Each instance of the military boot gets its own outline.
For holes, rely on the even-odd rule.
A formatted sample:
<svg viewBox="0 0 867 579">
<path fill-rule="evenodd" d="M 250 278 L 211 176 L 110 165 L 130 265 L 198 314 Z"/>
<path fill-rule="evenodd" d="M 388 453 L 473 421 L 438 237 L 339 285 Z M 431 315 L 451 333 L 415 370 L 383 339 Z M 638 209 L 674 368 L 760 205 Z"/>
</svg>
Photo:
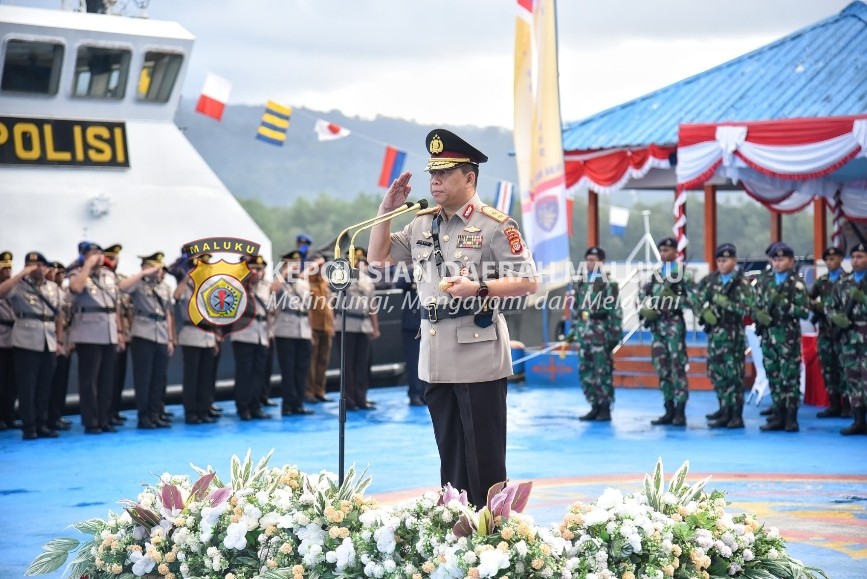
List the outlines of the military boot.
<svg viewBox="0 0 867 579">
<path fill-rule="evenodd" d="M 729 406 L 724 406 L 721 413 L 719 415 L 716 420 L 711 420 L 708 424 L 708 428 L 718 428 L 727 427 L 730 420 L 731 420 L 733 412 L 733 407 Z"/>
<path fill-rule="evenodd" d="M 727 428 L 744 428 L 743 415 L 743 402 L 739 402 L 735 404 L 732 410 L 731 416 L 729 421 L 726 425 Z"/>
<path fill-rule="evenodd" d="M 718 398 L 719 408 L 714 412 L 706 415 L 706 420 L 714 421 L 720 419 L 723 414 L 725 410 L 725 406 L 722 401 L 723 400 Z"/>
<path fill-rule="evenodd" d="M 765 425 L 760 426 L 760 431 L 776 431 L 783 430 L 785 425 L 785 416 L 784 418 L 785 408 L 774 406 L 767 422 Z"/>
<path fill-rule="evenodd" d="M 833 395 L 829 397 L 829 407 L 822 411 L 818 412 L 816 416 L 819 418 L 841 417 L 841 403 L 839 395 Z"/>
<path fill-rule="evenodd" d="M 841 411 L 840 416 L 846 418 L 852 417 L 854 416 L 850 402 L 849 396 L 841 396 Z"/>
<path fill-rule="evenodd" d="M 599 405 L 599 411 L 595 419 L 597 421 L 611 421 L 610 407 L 610 403 L 606 402 Z"/>
<path fill-rule="evenodd" d="M 762 416 L 770 416 L 774 415 L 775 411 L 775 409 L 774 405 L 772 405 L 767 408 L 763 410 L 759 413 L 761 417 Z"/>
<path fill-rule="evenodd" d="M 674 426 L 686 426 L 686 422 L 685 411 L 686 401 L 682 402 L 678 402 L 675 407 L 674 419 L 670 422 Z"/>
<path fill-rule="evenodd" d="M 787 432 L 799 432 L 799 426 L 797 418 L 798 410 L 798 406 L 795 404 L 791 404 L 786 408 L 785 423 L 784 430 Z"/>
<path fill-rule="evenodd" d="M 664 415 L 656 419 L 651 421 L 651 425 L 665 425 L 672 424 L 675 414 L 674 406 L 674 402 L 670 400 L 664 402 L 665 411 Z"/>
<path fill-rule="evenodd" d="M 584 415 L 579 417 L 579 420 L 584 421 L 591 421 L 596 420 L 597 416 L 600 411 L 599 405 L 594 403 L 591 407 L 591 409 L 588 413 Z"/>
<path fill-rule="evenodd" d="M 853 424 L 848 427 L 841 430 L 840 433 L 843 435 L 867 434 L 867 407 L 861 406 L 853 409 L 854 420 Z"/>
</svg>

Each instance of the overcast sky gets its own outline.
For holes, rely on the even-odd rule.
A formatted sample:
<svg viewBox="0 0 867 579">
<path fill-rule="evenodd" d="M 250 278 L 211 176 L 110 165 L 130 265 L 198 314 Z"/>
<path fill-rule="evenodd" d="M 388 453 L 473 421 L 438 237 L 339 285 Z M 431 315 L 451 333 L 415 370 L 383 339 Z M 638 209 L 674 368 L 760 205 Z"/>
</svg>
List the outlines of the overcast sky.
<svg viewBox="0 0 867 579">
<path fill-rule="evenodd" d="M 197 37 L 184 89 L 185 97 L 197 97 L 207 72 L 216 73 L 234 83 L 229 103 L 262 104 L 269 98 L 287 105 L 325 111 L 336 109 L 347 115 L 371 118 L 380 115 L 410 119 L 427 124 L 467 124 L 512 127 L 513 62 L 516 0 L 151 0 L 146 12 L 153 19 L 177 20 Z M 561 108 L 563 122 L 578 120 L 724 62 L 841 11 L 850 0 L 558 0 L 558 19 Z M 5 4 L 59 6 L 61 1 L 1 0 Z"/>
</svg>

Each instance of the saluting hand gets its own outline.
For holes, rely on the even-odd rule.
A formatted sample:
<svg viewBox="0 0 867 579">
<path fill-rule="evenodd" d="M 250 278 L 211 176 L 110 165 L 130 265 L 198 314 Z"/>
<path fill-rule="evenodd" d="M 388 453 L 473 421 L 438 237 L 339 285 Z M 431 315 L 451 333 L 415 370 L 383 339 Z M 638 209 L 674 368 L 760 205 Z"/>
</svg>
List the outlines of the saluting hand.
<svg viewBox="0 0 867 579">
<path fill-rule="evenodd" d="M 410 171 L 405 171 L 396 179 L 392 183 L 386 192 L 381 205 L 381 209 L 385 212 L 390 212 L 404 205 L 413 188 L 409 182 L 412 175 Z"/>
</svg>

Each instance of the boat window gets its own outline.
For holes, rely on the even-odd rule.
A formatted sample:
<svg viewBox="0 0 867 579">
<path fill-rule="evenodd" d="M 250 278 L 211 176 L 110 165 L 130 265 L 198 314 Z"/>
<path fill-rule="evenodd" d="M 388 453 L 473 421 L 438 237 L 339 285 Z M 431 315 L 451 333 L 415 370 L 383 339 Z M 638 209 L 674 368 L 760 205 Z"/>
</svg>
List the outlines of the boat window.
<svg viewBox="0 0 867 579">
<path fill-rule="evenodd" d="M 64 49 L 62 45 L 54 43 L 11 39 L 6 44 L 3 54 L 2 82 L 0 80 L 0 92 L 19 92 L 52 95 L 57 94 Z"/>
<path fill-rule="evenodd" d="M 148 51 L 145 55 L 144 62 L 139 75 L 137 92 L 139 100 L 163 103 L 168 101 L 179 74 L 183 60 L 183 56 L 179 54 Z"/>
<path fill-rule="evenodd" d="M 81 97 L 105 98 L 121 100 L 124 96 L 129 72 L 130 51 L 125 49 L 85 46 L 78 49 L 72 96 Z"/>
</svg>

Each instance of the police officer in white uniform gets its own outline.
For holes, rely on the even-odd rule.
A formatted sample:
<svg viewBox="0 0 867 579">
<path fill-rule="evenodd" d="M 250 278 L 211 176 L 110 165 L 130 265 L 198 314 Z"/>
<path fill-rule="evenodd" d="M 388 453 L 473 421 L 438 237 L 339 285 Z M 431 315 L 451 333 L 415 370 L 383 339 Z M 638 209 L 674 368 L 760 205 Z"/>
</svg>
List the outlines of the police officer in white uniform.
<svg viewBox="0 0 867 579">
<path fill-rule="evenodd" d="M 171 425 L 161 417 L 166 389 L 166 373 L 168 361 L 174 350 L 174 326 L 171 290 L 164 280 L 165 274 L 162 251 L 146 256 L 139 256 L 142 261 L 140 271 L 119 281 L 119 288 L 130 296 L 132 304 L 131 350 L 135 396 L 138 413 L 138 429 L 152 429 Z"/>
<path fill-rule="evenodd" d="M 272 418 L 269 414 L 262 411 L 261 400 L 262 386 L 265 380 L 267 352 L 270 344 L 269 335 L 268 301 L 270 296 L 270 287 L 263 279 L 266 262 L 262 256 L 253 256 L 246 259 L 248 267 L 252 273 L 248 298 L 255 304 L 255 315 L 247 327 L 231 334 L 231 338 L 235 364 L 235 398 L 238 415 L 241 420 L 262 419 Z"/>
<path fill-rule="evenodd" d="M 12 332 L 15 321 L 15 316 L 7 299 L 0 299 L 0 431 L 15 427 L 15 406 L 16 392 L 14 380 L 14 369 L 12 353 Z M 13 263 L 13 253 L 4 250 L 0 255 L 0 283 L 11 277 L 11 270 Z"/>
<path fill-rule="evenodd" d="M 271 286 L 276 306 L 272 329 L 276 344 L 276 352 L 281 374 L 281 384 L 282 400 L 281 412 L 282 416 L 312 414 L 313 411 L 304 407 L 304 402 L 312 349 L 312 334 L 309 316 L 310 301 L 311 297 L 309 283 L 303 273 L 302 261 L 305 256 L 301 251 L 296 249 L 281 256 L 283 267 Z"/>
<path fill-rule="evenodd" d="M 78 357 L 79 388 L 81 417 L 87 434 L 99 434 L 105 432 L 118 432 L 111 423 L 111 410 L 117 351 L 126 347 L 123 336 L 118 333 L 119 302 L 120 292 L 116 284 L 114 274 L 103 267 L 104 257 L 102 248 L 95 243 L 84 242 L 80 245 L 82 253 L 81 267 L 70 274 L 69 287 L 73 301 L 73 320 L 70 331 Z"/>
<path fill-rule="evenodd" d="M 39 252 L 32 251 L 26 254 L 24 270 L 0 284 L 0 298 L 8 298 L 16 317 L 12 335 L 13 354 L 20 415 L 23 423 L 23 439 L 56 438 L 59 432 L 48 425 L 48 409 L 58 338 L 62 339 L 62 328 L 60 295 L 58 285 L 45 278 L 49 268 L 48 260 Z"/>
<path fill-rule="evenodd" d="M 506 479 L 506 378 L 512 374 L 509 332 L 495 298 L 529 295 L 537 289 L 536 273 L 528 250 L 512 218 L 482 203 L 476 191 L 479 164 L 488 160 L 484 154 L 450 131 L 435 128 L 426 138 L 430 192 L 438 206 L 419 212 L 414 220 L 400 231 L 391 235 L 388 223 L 373 228 L 368 252 L 372 262 L 413 263 L 422 311 L 419 378 L 428 383 L 425 396 L 432 419 L 441 461 L 441 482 L 466 490 L 473 505 L 484 506 L 489 487 Z M 410 194 L 410 172 L 405 172 L 391 184 L 380 206 L 380 215 L 400 207 Z"/>
</svg>

